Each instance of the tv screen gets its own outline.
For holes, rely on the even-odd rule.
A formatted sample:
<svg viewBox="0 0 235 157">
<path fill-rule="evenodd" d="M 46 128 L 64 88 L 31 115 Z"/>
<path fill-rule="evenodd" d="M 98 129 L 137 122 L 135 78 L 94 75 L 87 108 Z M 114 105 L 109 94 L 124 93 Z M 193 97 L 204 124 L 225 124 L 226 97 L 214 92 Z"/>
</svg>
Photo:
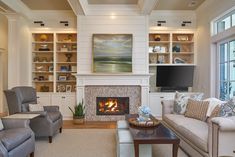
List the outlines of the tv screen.
<svg viewBox="0 0 235 157">
<path fill-rule="evenodd" d="M 191 87 L 193 86 L 193 82 L 194 66 L 157 66 L 157 70 L 156 77 L 157 78 L 156 82 L 156 86 L 159 87 Z"/>
</svg>

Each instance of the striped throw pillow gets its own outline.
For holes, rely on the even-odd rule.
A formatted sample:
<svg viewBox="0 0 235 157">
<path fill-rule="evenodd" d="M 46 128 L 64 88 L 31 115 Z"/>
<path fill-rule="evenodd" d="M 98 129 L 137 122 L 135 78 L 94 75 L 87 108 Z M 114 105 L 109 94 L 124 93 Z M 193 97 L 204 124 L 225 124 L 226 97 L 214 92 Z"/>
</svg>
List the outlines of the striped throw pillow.
<svg viewBox="0 0 235 157">
<path fill-rule="evenodd" d="M 188 98 L 188 103 L 186 108 L 185 117 L 187 117 L 197 119 L 203 121 L 207 120 L 206 119 L 206 115 L 209 104 L 209 101 L 200 101 L 189 99 Z"/>
</svg>

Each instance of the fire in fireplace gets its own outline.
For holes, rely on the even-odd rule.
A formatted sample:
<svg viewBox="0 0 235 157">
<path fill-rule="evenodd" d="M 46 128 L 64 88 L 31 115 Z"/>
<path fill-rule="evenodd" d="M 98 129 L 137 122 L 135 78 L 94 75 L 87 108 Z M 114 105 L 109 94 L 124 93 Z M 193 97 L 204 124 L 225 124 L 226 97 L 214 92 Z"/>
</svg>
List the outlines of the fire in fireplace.
<svg viewBox="0 0 235 157">
<path fill-rule="evenodd" d="M 97 97 L 96 100 L 97 107 L 96 110 L 96 114 L 99 115 L 120 115 L 129 114 L 129 97 Z"/>
</svg>

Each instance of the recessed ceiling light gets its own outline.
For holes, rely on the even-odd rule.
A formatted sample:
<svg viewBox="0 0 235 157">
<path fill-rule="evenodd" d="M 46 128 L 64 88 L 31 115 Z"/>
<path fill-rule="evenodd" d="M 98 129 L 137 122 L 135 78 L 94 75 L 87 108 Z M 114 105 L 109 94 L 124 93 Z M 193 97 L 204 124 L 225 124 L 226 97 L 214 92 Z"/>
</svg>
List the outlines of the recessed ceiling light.
<svg viewBox="0 0 235 157">
<path fill-rule="evenodd" d="M 188 5 L 188 7 L 192 7 L 196 6 L 197 2 L 196 0 L 192 0 Z"/>
</svg>

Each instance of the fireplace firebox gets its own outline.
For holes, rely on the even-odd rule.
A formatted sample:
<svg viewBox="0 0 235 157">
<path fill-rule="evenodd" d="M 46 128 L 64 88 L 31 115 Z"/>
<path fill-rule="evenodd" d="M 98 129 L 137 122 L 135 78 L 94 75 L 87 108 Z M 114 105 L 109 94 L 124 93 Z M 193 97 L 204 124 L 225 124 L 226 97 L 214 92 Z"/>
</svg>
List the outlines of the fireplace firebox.
<svg viewBox="0 0 235 157">
<path fill-rule="evenodd" d="M 97 103 L 96 110 L 96 114 L 99 115 L 120 115 L 129 114 L 129 97 L 96 97 L 96 105 Z"/>
</svg>

